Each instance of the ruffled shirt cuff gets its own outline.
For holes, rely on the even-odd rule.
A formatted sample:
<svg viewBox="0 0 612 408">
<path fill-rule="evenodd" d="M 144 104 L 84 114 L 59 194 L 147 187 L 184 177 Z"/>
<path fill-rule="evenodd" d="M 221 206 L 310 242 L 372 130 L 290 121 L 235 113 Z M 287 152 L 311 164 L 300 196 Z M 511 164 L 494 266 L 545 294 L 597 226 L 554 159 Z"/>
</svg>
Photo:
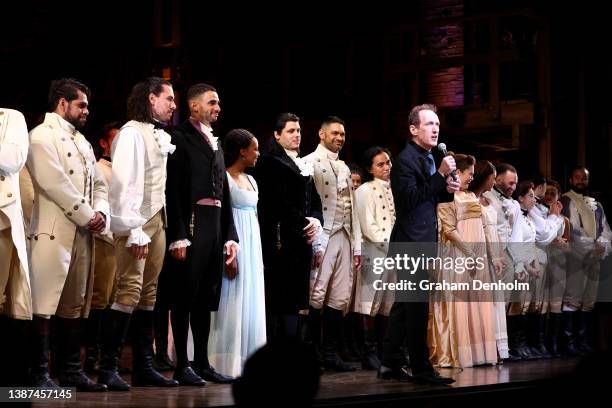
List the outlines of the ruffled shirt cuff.
<svg viewBox="0 0 612 408">
<path fill-rule="evenodd" d="M 169 246 L 169 250 L 172 250 L 181 248 L 185 248 L 191 246 L 191 242 L 187 239 L 183 239 L 171 243 Z"/>
<path fill-rule="evenodd" d="M 150 237 L 143 231 L 141 227 L 140 227 L 130 230 L 128 239 L 126 243 L 126 247 L 129 247 L 133 245 L 137 245 L 140 246 L 145 245 L 151 242 Z"/>
<path fill-rule="evenodd" d="M 306 219 L 310 221 L 315 223 L 317 229 L 316 232 L 314 240 L 312 244 L 314 250 L 315 247 L 320 248 L 322 244 L 321 237 L 321 235 L 323 231 L 323 229 L 320 222 L 317 218 L 311 217 L 306 217 Z"/>
<path fill-rule="evenodd" d="M 228 247 L 232 245 L 235 246 L 237 251 L 240 251 L 240 245 L 236 242 L 232 240 L 230 240 L 226 242 L 224 246 L 225 253 L 227 254 L 228 250 Z"/>
</svg>

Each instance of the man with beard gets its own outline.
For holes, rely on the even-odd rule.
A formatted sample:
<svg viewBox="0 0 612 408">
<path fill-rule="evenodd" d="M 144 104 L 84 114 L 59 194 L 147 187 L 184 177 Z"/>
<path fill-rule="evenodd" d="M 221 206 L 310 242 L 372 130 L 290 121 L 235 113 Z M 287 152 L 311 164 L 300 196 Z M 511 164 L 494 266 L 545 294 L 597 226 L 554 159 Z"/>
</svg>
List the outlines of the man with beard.
<svg viewBox="0 0 612 408">
<path fill-rule="evenodd" d="M 30 224 L 32 301 L 34 313 L 30 373 L 31 386 L 56 389 L 56 384 L 50 379 L 48 370 L 50 317 L 56 315 L 58 326 L 58 355 L 54 357 L 59 373 L 59 384 L 64 387 L 73 387 L 85 391 L 105 391 L 107 386 L 93 382 L 81 371 L 80 352 L 80 336 L 81 318 L 88 318 L 93 279 L 92 272 L 93 240 L 92 233 L 105 232 L 109 213 L 106 184 L 96 164 L 92 147 L 79 130 L 85 125 L 88 116 L 89 90 L 86 86 L 74 79 L 60 79 L 51 83 L 49 98 L 50 112 L 45 115 L 44 122 L 32 130 L 30 137 L 31 144 L 27 161 L 27 166 L 34 185 L 34 203 Z"/>
<path fill-rule="evenodd" d="M 499 245 L 505 256 L 501 280 L 505 282 L 512 282 L 516 279 L 511 254 L 510 242 L 514 225 L 520 214 L 520 205 L 516 200 L 512 199 L 512 195 L 516 189 L 518 182 L 517 168 L 507 163 L 501 163 L 496 166 L 497 173 L 493 189 L 483 194 L 497 214 L 497 231 L 500 241 Z M 526 315 L 521 315 L 520 311 L 507 315 L 507 326 L 509 345 L 509 361 L 534 358 L 527 344 L 525 336 L 526 324 Z M 513 293 L 509 290 L 504 292 L 506 304 L 510 303 Z"/>
<path fill-rule="evenodd" d="M 224 260 L 228 266 L 233 265 L 238 249 L 238 237 L 234 225 L 229 188 L 225 171 L 224 155 L 217 137 L 213 135 L 212 125 L 217 119 L 221 109 L 218 93 L 214 87 L 201 83 L 190 87 L 187 92 L 187 100 L 190 111 L 190 118 L 171 132 L 177 150 L 168 163 L 168 232 L 169 250 L 172 257 L 168 263 L 176 290 L 171 317 L 177 360 L 174 378 L 182 385 L 202 386 L 208 381 L 219 383 L 228 383 L 234 379 L 217 372 L 210 364 L 208 358 L 208 345 L 211 317 L 211 312 L 218 309 Z M 190 366 L 187 354 L 188 331 L 190 322 L 194 341 L 194 368 Z"/>
<path fill-rule="evenodd" d="M 121 129 L 112 144 L 112 171 L 109 196 L 116 258 L 116 296 L 102 323 L 102 351 L 99 367 L 99 382 L 107 385 L 110 390 L 125 391 L 130 387 L 119 375 L 117 371 L 122 345 L 130 320 L 133 327 L 132 351 L 133 355 L 132 386 L 177 386 L 177 382 L 161 375 L 153 367 L 153 316 L 158 278 L 164 259 L 166 243 L 164 214 L 165 200 L 166 165 L 168 155 L 175 151 L 175 146 L 171 144 L 171 138 L 160 125 L 169 121 L 176 107 L 172 85 L 166 80 L 154 76 L 134 85 L 127 102 L 129 120 Z"/>
<path fill-rule="evenodd" d="M 578 355 L 593 352 L 593 309 L 597 294 L 601 262 L 610 252 L 610 242 L 612 238 L 612 232 L 607 221 L 602 205 L 593 198 L 588 195 L 589 177 L 589 170 L 583 166 L 577 166 L 572 170 L 570 180 L 570 190 L 560 198 L 563 205 L 563 215 L 569 218 L 571 226 L 570 240 L 572 244 L 572 250 L 567 257 L 567 271 L 566 292 L 563 300 L 562 329 L 562 347 L 564 352 L 570 355 Z"/>
<path fill-rule="evenodd" d="M 548 294 L 547 283 L 549 281 L 547 267 L 548 262 L 546 248 L 557 236 L 558 229 L 563 227 L 564 217 L 560 215 L 562 206 L 560 202 L 552 202 L 549 207 L 544 201 L 547 188 L 547 181 L 541 176 L 534 178 L 534 192 L 536 203 L 531 212 L 531 216 L 535 224 L 538 261 L 540 265 L 540 276 L 532 278 L 531 293 L 531 301 L 527 315 L 528 323 L 527 335 L 531 353 L 542 358 L 549 358 L 550 354 L 545 344 L 546 315 L 548 312 L 546 298 Z"/>
<path fill-rule="evenodd" d="M 358 272 L 361 261 L 361 233 L 349 167 L 338 156 L 345 142 L 345 131 L 344 122 L 336 116 L 330 116 L 322 124 L 319 131 L 320 143 L 314 152 L 304 157 L 305 161 L 313 166 L 315 185 L 323 205 L 323 232 L 321 236 L 321 245 L 323 254 L 320 266 L 312 270 L 310 293 L 310 310 L 309 315 L 314 331 L 318 331 L 321 318 L 323 323 L 322 331 L 323 365 L 328 369 L 335 371 L 351 371 L 355 369 L 343 361 L 338 354 L 341 338 L 342 318 L 350 303 L 353 284 L 353 266 Z"/>
</svg>

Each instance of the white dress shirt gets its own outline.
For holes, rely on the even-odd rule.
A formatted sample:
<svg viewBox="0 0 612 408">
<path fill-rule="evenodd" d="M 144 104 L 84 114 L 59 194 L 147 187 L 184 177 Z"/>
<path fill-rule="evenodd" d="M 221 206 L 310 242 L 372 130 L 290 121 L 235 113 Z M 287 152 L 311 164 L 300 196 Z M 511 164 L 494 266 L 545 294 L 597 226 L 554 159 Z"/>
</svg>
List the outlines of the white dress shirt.
<svg viewBox="0 0 612 408">
<path fill-rule="evenodd" d="M 131 121 L 123 126 L 113 142 L 111 154 L 113 163 L 109 197 L 112 218 L 111 227 L 113 232 L 121 236 L 129 235 L 126 246 L 147 244 L 152 241 L 149 236 L 142 230 L 142 226 L 159 211 L 165 207 L 166 163 L 168 154 L 174 152 L 175 146 L 170 143 L 171 137 L 161 129 L 154 129 L 154 124 Z"/>
</svg>

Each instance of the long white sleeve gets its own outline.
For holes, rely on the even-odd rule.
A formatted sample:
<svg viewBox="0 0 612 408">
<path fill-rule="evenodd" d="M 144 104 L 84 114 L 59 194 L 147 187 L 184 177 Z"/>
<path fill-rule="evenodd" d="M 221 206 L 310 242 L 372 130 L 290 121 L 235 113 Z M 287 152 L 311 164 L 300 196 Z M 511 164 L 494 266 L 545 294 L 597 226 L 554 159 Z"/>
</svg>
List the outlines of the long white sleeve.
<svg viewBox="0 0 612 408">
<path fill-rule="evenodd" d="M 141 215 L 140 210 L 143 201 L 145 169 L 145 145 L 141 134 L 134 127 L 125 127 L 119 133 L 113 142 L 112 149 L 112 172 L 109 197 L 111 212 L 111 230 L 118 235 L 129 235 L 126 246 L 131 246 L 132 244 L 143 245 L 151 242 L 150 237 L 141 229 L 147 220 Z"/>
<path fill-rule="evenodd" d="M 545 246 L 549 244 L 556 238 L 559 227 L 563 224 L 563 218 L 560 216 L 543 214 L 535 205 L 530 212 L 530 214 L 535 225 L 536 233 L 536 242 L 542 246 Z"/>
<path fill-rule="evenodd" d="M 29 142 L 26 124 L 24 117 L 20 112 L 15 111 L 11 111 L 5 114 L 8 118 L 4 119 L 9 121 L 7 126 L 6 133 L 0 144 L 0 173 L 5 174 L 18 174 L 25 164 L 27 159 Z"/>
</svg>

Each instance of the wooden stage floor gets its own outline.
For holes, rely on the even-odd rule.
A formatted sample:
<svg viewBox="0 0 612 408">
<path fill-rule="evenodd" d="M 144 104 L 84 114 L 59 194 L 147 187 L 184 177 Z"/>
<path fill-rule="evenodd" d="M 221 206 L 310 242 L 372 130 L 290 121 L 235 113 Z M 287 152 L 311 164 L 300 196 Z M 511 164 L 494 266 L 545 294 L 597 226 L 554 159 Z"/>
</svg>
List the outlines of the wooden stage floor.
<svg viewBox="0 0 612 408">
<path fill-rule="evenodd" d="M 578 363 L 578 359 L 554 359 L 502 364 L 498 366 L 491 366 L 462 369 L 441 369 L 440 374 L 454 377 L 457 381 L 450 386 L 428 386 L 377 379 L 374 371 L 359 370 L 351 373 L 326 373 L 322 376 L 320 389 L 314 406 L 406 406 L 407 401 L 411 403 L 410 407 L 435 402 L 435 406 L 445 406 L 440 401 L 457 401 L 462 398 L 473 399 L 476 395 L 481 403 L 487 395 L 504 400 L 504 393 L 512 392 L 514 396 L 519 392 L 532 389 L 545 382 L 554 386 L 554 379 L 572 372 Z M 233 406 L 233 400 L 230 385 L 209 384 L 203 387 L 151 388 L 137 387 L 128 392 L 85 393 L 79 392 L 75 402 L 38 402 L 31 404 L 35 407 L 149 407 L 202 407 Z M 275 384 L 271 383 L 269 388 L 261 392 L 273 392 Z"/>
</svg>

